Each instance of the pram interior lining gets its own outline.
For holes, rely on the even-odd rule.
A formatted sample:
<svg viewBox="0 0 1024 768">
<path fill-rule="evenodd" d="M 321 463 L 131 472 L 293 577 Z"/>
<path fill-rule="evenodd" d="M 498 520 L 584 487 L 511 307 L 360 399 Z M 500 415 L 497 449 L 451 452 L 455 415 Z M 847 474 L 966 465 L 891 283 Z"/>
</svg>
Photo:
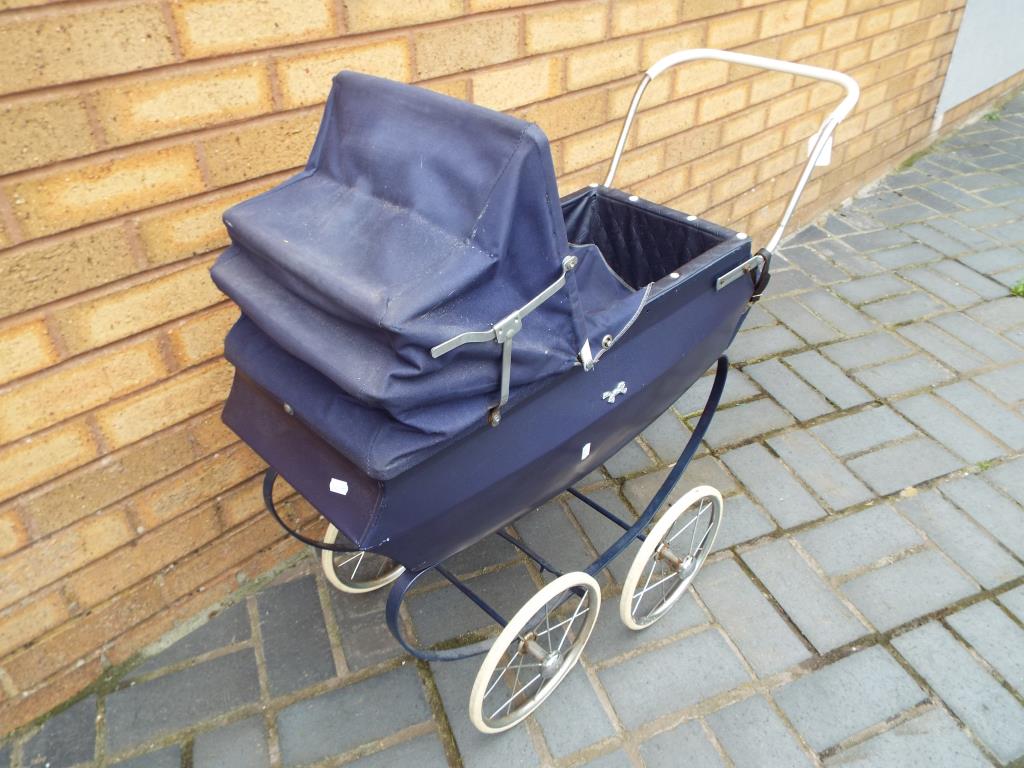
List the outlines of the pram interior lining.
<svg viewBox="0 0 1024 768">
<path fill-rule="evenodd" d="M 724 238 L 706 230 L 696 222 L 687 222 L 684 215 L 641 201 L 634 202 L 610 196 L 597 188 L 563 206 L 568 240 L 575 244 L 594 243 L 600 250 L 608 265 L 631 289 L 638 290 L 657 281 L 719 244 Z"/>
</svg>

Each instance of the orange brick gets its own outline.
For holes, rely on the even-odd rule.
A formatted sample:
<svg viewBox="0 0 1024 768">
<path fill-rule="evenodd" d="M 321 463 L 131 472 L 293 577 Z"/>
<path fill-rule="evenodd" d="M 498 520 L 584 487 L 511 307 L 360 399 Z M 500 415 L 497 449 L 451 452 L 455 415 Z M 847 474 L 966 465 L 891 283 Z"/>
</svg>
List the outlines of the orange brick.
<svg viewBox="0 0 1024 768">
<path fill-rule="evenodd" d="M 701 123 L 709 122 L 734 113 L 746 106 L 749 100 L 749 83 L 742 81 L 731 86 L 720 88 L 701 97 L 698 103 L 698 119 Z"/>
<path fill-rule="evenodd" d="M 209 271 L 210 262 L 203 262 L 115 292 L 58 310 L 54 313 L 55 321 L 69 354 L 75 354 L 110 343 L 210 306 L 221 300 L 222 296 L 210 278 Z"/>
<path fill-rule="evenodd" d="M 890 8 L 879 8 L 879 9 L 869 12 L 861 16 L 858 28 L 858 36 L 861 38 L 867 38 L 890 30 L 890 23 L 892 12 Z"/>
<path fill-rule="evenodd" d="M 4 350 L 0 358 L 0 384 L 37 371 L 55 362 L 58 357 L 48 333 L 45 322 L 41 319 L 35 319 L 0 330 L 0 349 Z"/>
<path fill-rule="evenodd" d="M 373 42 L 369 44 L 336 46 L 326 49 L 278 59 L 276 63 L 278 79 L 280 83 L 285 107 L 294 108 L 324 102 L 330 90 L 333 76 L 343 70 L 352 70 L 407 83 L 412 78 L 409 45 L 405 36 Z"/>
<path fill-rule="evenodd" d="M 708 22 L 707 35 L 707 44 L 709 48 L 730 49 L 745 45 L 758 39 L 760 11 L 753 9 L 731 15 L 713 18 Z"/>
<path fill-rule="evenodd" d="M 172 10 L 185 55 L 191 59 L 219 54 L 265 48 L 295 42 L 301 42 L 328 37 L 335 33 L 335 23 L 331 2 L 327 0 L 309 0 L 298 4 L 284 0 L 173 0 Z"/>
<path fill-rule="evenodd" d="M 869 57 L 870 41 L 861 41 L 840 49 L 838 53 L 836 66 L 841 71 L 848 72 L 853 68 L 867 61 Z"/>
<path fill-rule="evenodd" d="M 32 97 L 8 102 L 0 107 L 0 175 L 89 154 L 97 149 L 84 104 L 78 94 L 63 94 L 55 96 Z"/>
<path fill-rule="evenodd" d="M 123 510 L 113 509 L 92 515 L 46 539 L 37 542 L 0 562 L 0 608 L 5 607 L 31 594 L 119 547 L 135 535 Z"/>
<path fill-rule="evenodd" d="M 609 124 L 577 134 L 566 139 L 563 144 L 563 167 L 566 172 L 571 172 L 601 162 L 608 162 L 613 154 L 621 128 L 618 124 Z"/>
<path fill-rule="evenodd" d="M 687 166 L 678 166 L 651 177 L 631 187 L 633 192 L 644 199 L 660 203 L 664 203 L 683 194 L 689 188 L 689 175 Z"/>
<path fill-rule="evenodd" d="M 505 110 L 552 98 L 561 93 L 562 63 L 558 57 L 543 57 L 495 69 L 474 73 L 472 77 L 473 91 L 473 100 L 478 104 L 497 110 Z"/>
<path fill-rule="evenodd" d="M 661 0 L 616 0 L 611 7 L 611 32 L 613 36 L 627 35 L 673 25 L 680 20 L 676 3 L 666 3 Z"/>
<path fill-rule="evenodd" d="M 209 446 L 198 445 L 190 431 L 190 423 L 169 429 L 155 437 L 104 457 L 25 495 L 21 500 L 25 522 L 34 538 L 47 536 L 98 510 L 117 502 L 191 463 L 205 454 Z"/>
<path fill-rule="evenodd" d="M 0 262 L 0 292 L 5 296 L 0 306 L 0 315 L 7 315 L 43 304 L 121 278 L 135 271 L 135 261 L 130 249 L 124 227 L 120 224 L 100 227 L 60 240 L 22 246 L 8 251 Z"/>
<path fill-rule="evenodd" d="M 305 110 L 255 121 L 237 129 L 222 131 L 202 141 L 210 180 L 215 187 L 222 187 L 304 165 L 312 146 L 321 117 L 318 111 Z"/>
<path fill-rule="evenodd" d="M 667 140 L 666 147 L 666 165 L 671 167 L 681 163 L 688 163 L 711 153 L 720 146 L 721 123 L 715 122 L 692 128 L 676 134 Z"/>
<path fill-rule="evenodd" d="M 14 650 L 66 621 L 69 617 L 69 612 L 59 592 L 54 591 L 13 609 L 0 619 L 0 657 L 5 656 Z"/>
<path fill-rule="evenodd" d="M 47 681 L 46 685 L 35 691 L 30 695 L 16 696 L 7 701 L 0 703 L 0 720 L 9 729 L 18 728 L 39 718 L 65 703 L 71 697 L 79 693 L 99 678 L 103 670 L 103 664 L 100 658 L 93 657 L 58 673 Z"/>
<path fill-rule="evenodd" d="M 810 94 L 809 89 L 804 88 L 770 102 L 767 122 L 767 126 L 773 126 L 800 116 L 806 112 Z"/>
<path fill-rule="evenodd" d="M 520 19 L 516 16 L 494 16 L 466 20 L 418 30 L 414 36 L 416 69 L 419 78 L 426 79 L 509 61 L 518 57 L 520 30 Z"/>
<path fill-rule="evenodd" d="M 539 124 L 550 140 L 555 140 L 605 123 L 606 105 L 606 92 L 597 91 L 588 93 L 570 94 L 519 109 L 514 112 L 517 117 Z"/>
<path fill-rule="evenodd" d="M 209 68 L 163 77 L 148 77 L 98 90 L 94 96 L 101 127 L 110 145 L 121 145 L 218 124 L 266 113 L 273 109 L 269 78 L 265 63 L 250 62 L 236 66 Z"/>
<path fill-rule="evenodd" d="M 846 0 L 811 0 L 808 4 L 806 16 L 806 23 L 808 26 L 840 18 L 846 13 Z"/>
<path fill-rule="evenodd" d="M 668 206 L 679 211 L 690 214 L 698 215 L 707 210 L 710 204 L 710 186 L 707 185 L 696 189 L 691 189 L 685 194 L 669 202 Z"/>
<path fill-rule="evenodd" d="M 710 16 L 738 9 L 742 6 L 741 0 L 683 0 L 682 17 L 687 20 Z"/>
<path fill-rule="evenodd" d="M 604 2 L 589 2 L 533 11 L 526 14 L 525 23 L 526 50 L 528 54 L 540 53 L 571 48 L 604 39 L 606 35 L 607 21 L 607 8 Z"/>
<path fill-rule="evenodd" d="M 49 425 L 62 421 L 157 380 L 165 371 L 157 341 L 148 338 L 81 361 L 73 361 L 8 386 L 0 394 L 0 441 L 6 442 L 18 439 Z"/>
<path fill-rule="evenodd" d="M 191 552 L 197 550 L 217 536 L 221 531 L 215 506 L 210 504 L 191 513 L 183 515 L 152 531 L 140 536 L 125 546 L 80 569 L 64 581 L 64 589 L 69 599 L 80 609 L 90 608 L 134 585 Z"/>
<path fill-rule="evenodd" d="M 767 107 L 763 106 L 758 108 L 748 110 L 723 122 L 721 138 L 723 144 L 728 144 L 753 135 L 759 132 L 765 127 L 767 112 Z"/>
<path fill-rule="evenodd" d="M 898 49 L 899 41 L 899 32 L 895 31 L 876 36 L 871 42 L 870 51 L 870 55 L 872 59 L 880 59 L 893 53 Z"/>
<path fill-rule="evenodd" d="M 3 557 L 23 547 L 28 541 L 28 535 L 20 516 L 15 509 L 10 507 L 5 511 L 0 512 L 0 557 Z M 0 622 L 0 636 L 2 636 L 2 622 Z"/>
<path fill-rule="evenodd" d="M 639 115 L 635 132 L 638 144 L 648 144 L 656 140 L 670 136 L 693 126 L 695 122 L 696 107 L 693 100 L 688 99 L 676 101 L 647 111 Z"/>
<path fill-rule="evenodd" d="M 778 57 L 791 61 L 798 61 L 821 51 L 822 27 L 816 27 L 786 35 L 781 41 Z"/>
<path fill-rule="evenodd" d="M 59 169 L 9 186 L 8 191 L 23 229 L 30 235 L 40 236 L 62 231 L 84 224 L 178 199 L 202 191 L 203 185 L 194 150 L 186 145 L 159 149 L 146 149 L 125 157 L 92 161 L 72 169 Z"/>
<path fill-rule="evenodd" d="M 729 81 L 729 65 L 719 61 L 697 61 L 684 64 L 677 70 L 675 94 L 681 96 L 702 93 L 725 84 Z"/>
<path fill-rule="evenodd" d="M 224 399 L 230 383 L 231 368 L 221 360 L 185 372 L 120 402 L 102 408 L 96 412 L 96 419 L 111 445 L 116 448 L 129 444 L 201 412 Z"/>
<path fill-rule="evenodd" d="M 852 18 L 838 19 L 831 22 L 824 27 L 822 35 L 822 47 L 826 49 L 836 48 L 853 42 L 857 36 L 858 18 Z"/>
<path fill-rule="evenodd" d="M 348 32 L 353 33 L 396 28 L 460 16 L 463 10 L 463 0 L 409 0 L 400 3 L 384 2 L 377 0 L 346 0 L 345 6 Z"/>
<path fill-rule="evenodd" d="M 446 78 L 435 80 L 422 82 L 417 84 L 435 92 L 465 101 L 470 101 L 469 86 L 470 82 L 468 78 Z"/>
<path fill-rule="evenodd" d="M 567 69 L 566 82 L 569 90 L 576 90 L 638 74 L 640 45 L 639 40 L 625 40 L 608 42 L 570 53 L 567 60 Z"/>
<path fill-rule="evenodd" d="M 60 475 L 95 458 L 97 454 L 97 447 L 86 425 L 81 421 L 65 425 L 41 435 L 0 448 L 0 500 L 4 500 Z"/>
<path fill-rule="evenodd" d="M 808 6 L 808 0 L 786 0 L 782 2 L 775 1 L 765 7 L 762 12 L 761 23 L 761 37 L 766 38 L 784 34 L 803 27 Z"/>
<path fill-rule="evenodd" d="M 633 185 L 658 173 L 665 168 L 664 159 L 665 150 L 663 142 L 649 145 L 624 153 L 617 171 L 614 184 L 617 188 L 628 189 Z M 607 169 L 602 166 L 599 173 L 599 178 L 587 181 L 602 181 Z"/>
<path fill-rule="evenodd" d="M 729 220 L 736 221 L 742 220 L 750 214 L 760 209 L 771 200 L 773 190 L 771 183 L 749 188 L 734 199 Z"/>
<path fill-rule="evenodd" d="M 673 83 L 671 77 L 666 76 L 655 80 L 645 89 L 641 104 L 641 109 L 646 110 L 667 102 L 672 98 Z M 610 118 L 624 118 L 637 88 L 635 83 L 630 83 L 611 89 L 608 96 L 608 114 Z"/>
<path fill-rule="evenodd" d="M 703 21 L 674 27 L 668 31 L 644 36 L 642 45 L 641 62 L 642 67 L 646 69 L 665 56 L 684 49 L 703 47 L 706 33 L 706 25 Z M 665 75 L 655 83 L 672 80 L 672 75 Z M 684 70 L 688 69 L 692 64 L 683 65 Z"/>
<path fill-rule="evenodd" d="M 62 83 L 145 69 L 172 63 L 174 58 L 171 36 L 159 3 L 145 0 L 139 2 L 63 7 L 6 15 L 0 23 L 0 93 L 11 93 Z"/>
<path fill-rule="evenodd" d="M 757 103 L 781 96 L 791 91 L 794 85 L 794 75 L 778 72 L 765 72 L 750 79 L 750 103 Z"/>
<path fill-rule="evenodd" d="M 213 409 L 190 420 L 187 425 L 197 452 L 197 456 L 205 456 L 222 449 L 238 441 L 238 437 L 224 424 L 220 417 L 220 407 L 216 405 Z"/>
<path fill-rule="evenodd" d="M 717 202 L 729 200 L 739 195 L 744 194 L 752 189 L 755 183 L 756 171 L 750 166 L 735 170 L 713 183 L 711 192 L 713 201 Z"/>
<path fill-rule="evenodd" d="M 223 354 L 224 339 L 229 329 L 239 317 L 239 311 L 233 303 L 228 302 L 210 310 L 193 316 L 168 331 L 172 349 L 178 362 L 185 368 Z"/>
<path fill-rule="evenodd" d="M 776 151 L 782 146 L 783 134 L 781 130 L 774 130 L 761 133 L 743 144 L 740 149 L 740 161 L 741 165 L 747 165 Z"/>
<path fill-rule="evenodd" d="M 516 7 L 547 2 L 547 0 L 468 0 L 468 7 L 471 12 L 477 12 L 506 9 Z"/>
<path fill-rule="evenodd" d="M 890 22 L 890 28 L 902 27 L 915 21 L 921 18 L 920 13 L 922 4 L 920 0 L 908 0 L 893 6 Z"/>
</svg>

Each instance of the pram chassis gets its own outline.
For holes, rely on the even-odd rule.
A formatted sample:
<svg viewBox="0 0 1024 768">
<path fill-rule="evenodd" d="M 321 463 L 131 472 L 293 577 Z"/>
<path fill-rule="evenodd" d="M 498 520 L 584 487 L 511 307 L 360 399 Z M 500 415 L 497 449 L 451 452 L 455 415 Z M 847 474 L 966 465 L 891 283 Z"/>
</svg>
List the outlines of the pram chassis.
<svg viewBox="0 0 1024 768">
<path fill-rule="evenodd" d="M 502 528 L 494 531 L 532 560 L 540 570 L 556 577 L 508 620 L 440 562 L 395 564 L 386 572 L 364 581 L 342 577 L 335 569 L 333 553 L 350 553 L 362 563 L 362 549 L 336 543 L 337 530 L 331 525 L 323 541 L 312 540 L 291 529 L 278 514 L 272 494 L 278 471 L 268 468 L 264 483 L 264 501 L 269 512 L 292 536 L 323 551 L 323 569 L 333 584 L 344 591 L 361 592 L 392 584 L 385 608 L 388 627 L 405 651 L 426 662 L 458 660 L 487 653 L 470 695 L 470 719 L 482 732 L 495 733 L 511 728 L 535 710 L 574 666 L 595 624 L 600 606 L 600 590 L 594 577 L 634 541 L 644 542 L 627 576 L 620 600 L 620 617 L 630 629 L 641 629 L 657 621 L 686 590 L 712 547 L 721 521 L 722 498 L 713 487 L 696 487 L 668 509 L 651 530 L 647 530 L 686 469 L 704 437 L 720 401 L 728 373 L 728 358 L 723 354 L 718 357 L 713 382 L 700 417 L 678 459 L 641 514 L 633 521 L 624 520 L 571 486 L 561 488 L 622 529 L 621 535 L 584 570 L 565 574 L 521 540 Z M 704 49 L 673 53 L 654 64 L 644 75 L 631 102 L 603 187 L 611 188 L 638 106 L 649 83 L 670 68 L 688 61 L 708 59 L 772 70 L 834 83 L 846 89 L 846 97 L 826 118 L 810 146 L 808 161 L 790 198 L 777 230 L 763 249 L 718 278 L 714 288 L 719 292 L 748 274 L 753 284 L 750 302 L 758 300 L 767 282 L 769 263 L 812 172 L 831 143 L 833 131 L 855 106 L 860 89 L 850 77 L 830 70 L 739 53 Z M 489 638 L 453 648 L 420 648 L 405 635 L 400 612 L 403 600 L 421 577 L 432 569 L 445 578 L 503 628 L 495 641 Z M 643 595 L 650 590 L 656 563 L 668 569 L 669 576 L 679 577 L 647 614 L 640 611 Z M 698 510 L 691 520 L 690 549 L 680 557 L 668 546 L 675 522 L 696 505 Z M 492 713 L 484 703 L 503 678 L 507 682 L 515 670 L 512 694 Z M 698 523 L 707 513 L 707 531 L 697 540 Z M 539 670 L 520 685 L 520 674 L 524 669 Z M 507 396 L 507 370 L 502 379 L 502 405 Z M 614 401 L 618 387 L 604 394 Z M 558 647 L 554 649 L 553 634 L 560 632 Z M 642 574 L 647 573 L 646 583 L 637 591 Z M 509 661 L 499 671 L 498 667 L 506 656 Z M 736 319 L 737 328 L 746 311 Z"/>
</svg>

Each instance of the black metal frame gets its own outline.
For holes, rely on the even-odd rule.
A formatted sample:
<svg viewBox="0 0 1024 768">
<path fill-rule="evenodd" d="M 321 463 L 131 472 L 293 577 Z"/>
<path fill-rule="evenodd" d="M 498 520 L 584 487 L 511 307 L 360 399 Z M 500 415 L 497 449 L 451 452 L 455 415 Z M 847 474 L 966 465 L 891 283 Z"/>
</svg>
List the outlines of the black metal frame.
<svg viewBox="0 0 1024 768">
<path fill-rule="evenodd" d="M 718 407 L 728 374 L 728 358 L 723 354 L 718 360 L 713 383 L 698 422 L 677 461 L 638 519 L 633 524 L 622 519 L 571 486 L 566 491 L 624 530 L 623 534 L 584 570 L 594 577 L 635 540 L 644 540 L 643 532 L 674 488 L 696 452 Z M 508 623 L 497 611 L 456 576 L 440 563 L 418 571 L 405 571 L 392 585 L 386 605 L 386 621 L 391 632 L 404 649 L 417 658 L 428 662 L 459 660 L 486 653 L 491 645 L 491 640 L 487 639 L 450 649 L 421 649 L 409 642 L 402 632 L 400 616 L 401 605 L 406 595 L 420 577 L 432 570 L 437 571 L 502 627 Z M 317 549 L 343 553 L 360 551 L 356 548 L 337 544 L 330 545 L 306 537 L 287 525 L 276 508 L 272 490 L 279 473 L 269 468 L 264 476 L 263 493 L 265 506 L 277 522 L 294 538 Z M 502 529 L 497 534 L 532 559 L 541 570 L 560 576 L 562 572 L 543 558 L 523 541 L 512 536 Z"/>
</svg>

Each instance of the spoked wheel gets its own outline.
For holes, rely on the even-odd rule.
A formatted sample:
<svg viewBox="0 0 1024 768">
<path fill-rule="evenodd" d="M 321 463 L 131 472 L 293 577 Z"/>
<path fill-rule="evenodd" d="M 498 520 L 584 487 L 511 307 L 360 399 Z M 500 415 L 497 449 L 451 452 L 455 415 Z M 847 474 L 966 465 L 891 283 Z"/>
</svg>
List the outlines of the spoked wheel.
<svg viewBox="0 0 1024 768">
<path fill-rule="evenodd" d="M 339 590 L 349 593 L 364 593 L 378 589 L 396 580 L 404 571 L 404 567 L 383 555 L 364 551 L 343 553 L 321 550 L 321 562 L 324 573 L 329 582 Z M 328 525 L 323 540 L 325 544 L 333 544 L 336 540 L 339 532 L 333 525 Z"/>
<path fill-rule="evenodd" d="M 620 618 L 626 626 L 635 630 L 646 628 L 664 616 L 686 591 L 710 552 L 722 520 L 723 503 L 720 493 L 710 486 L 700 486 L 691 490 L 669 508 L 655 524 L 641 546 L 627 574 L 620 600 Z"/>
<path fill-rule="evenodd" d="M 595 579 L 584 572 L 572 572 L 560 576 L 538 592 L 518 611 L 504 628 L 487 654 L 476 677 L 469 700 L 469 715 L 474 726 L 483 733 L 497 733 L 509 729 L 527 717 L 549 696 L 576 664 L 596 622 L 600 605 L 600 589 Z"/>
</svg>

